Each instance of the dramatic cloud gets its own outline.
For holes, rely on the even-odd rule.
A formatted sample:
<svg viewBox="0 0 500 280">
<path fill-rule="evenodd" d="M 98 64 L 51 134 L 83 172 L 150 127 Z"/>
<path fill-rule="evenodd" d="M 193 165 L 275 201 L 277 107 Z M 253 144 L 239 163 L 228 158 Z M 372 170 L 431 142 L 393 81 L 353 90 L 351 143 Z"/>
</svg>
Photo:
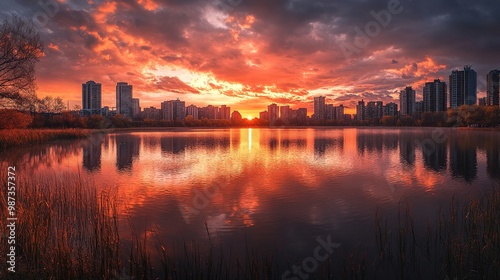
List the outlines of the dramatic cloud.
<svg viewBox="0 0 500 280">
<path fill-rule="evenodd" d="M 412 84 L 420 98 L 423 84 L 437 78 L 447 81 L 451 70 L 471 64 L 478 73 L 479 96 L 484 95 L 486 72 L 500 67 L 497 54 L 500 47 L 500 5 L 494 0 L 475 1 L 455 0 L 426 1 L 394 0 L 383 1 L 279 0 L 208 1 L 196 0 L 129 0 L 117 1 L 97 0 L 7 1 L 2 2 L 1 18 L 5 19 L 14 14 L 36 21 L 45 44 L 45 55 L 37 66 L 39 95 L 58 95 L 75 104 L 79 103 L 81 83 L 91 80 L 103 83 L 104 104 L 113 106 L 115 83 L 124 81 L 134 85 L 134 95 L 141 97 L 141 106 L 159 106 L 160 102 L 179 97 L 197 105 L 224 104 L 254 116 L 271 102 L 311 108 L 312 97 L 319 95 L 327 95 L 327 102 L 344 105 L 352 109 L 358 100 L 393 102 L 398 100 L 398 90 Z M 58 4 L 44 6 L 38 3 Z"/>
</svg>

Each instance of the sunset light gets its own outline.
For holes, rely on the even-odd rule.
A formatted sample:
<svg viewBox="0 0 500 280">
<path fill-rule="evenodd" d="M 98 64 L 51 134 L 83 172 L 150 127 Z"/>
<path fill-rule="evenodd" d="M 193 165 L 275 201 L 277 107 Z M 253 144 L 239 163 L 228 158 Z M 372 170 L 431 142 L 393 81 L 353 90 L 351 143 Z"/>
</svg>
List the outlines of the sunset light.
<svg viewBox="0 0 500 280">
<path fill-rule="evenodd" d="M 358 279 L 374 280 L 419 279 L 500 279 L 500 2 L 496 0 L 466 1 L 356 0 L 1 0 L 0 17 L 0 181 L 2 185 L 0 226 L 4 231 L 0 241 L 0 279 Z"/>
<path fill-rule="evenodd" d="M 251 111 L 253 116 L 271 103 L 308 108 L 308 115 L 312 114 L 312 98 L 324 94 L 334 106 L 344 105 L 347 114 L 354 114 L 357 101 L 363 98 L 387 102 L 397 102 L 401 87 L 410 84 L 420 90 L 426 81 L 437 78 L 445 81 L 452 69 L 471 63 L 480 74 L 478 86 L 479 93 L 485 92 L 484 73 L 494 68 L 482 47 L 470 44 L 449 32 L 438 35 L 436 29 L 425 28 L 427 21 L 407 21 L 404 16 L 393 16 L 394 28 L 384 29 L 381 35 L 370 38 L 369 44 L 348 58 L 342 49 L 347 45 L 358 48 L 353 42 L 359 38 L 353 27 L 364 27 L 370 18 L 370 7 L 360 4 L 348 14 L 341 13 L 341 9 L 331 6 L 300 1 L 282 5 L 278 2 L 233 1 L 237 8 L 227 8 L 226 4 L 198 1 L 177 5 L 170 1 L 140 0 L 130 4 L 120 1 L 58 2 L 57 14 L 46 21 L 40 30 L 42 39 L 46 42 L 45 55 L 37 66 L 37 80 L 39 95 L 60 96 L 72 106 L 79 103 L 81 83 L 90 80 L 102 83 L 103 106 L 114 106 L 115 100 L 114 88 L 117 82 L 125 81 L 133 85 L 136 97 L 141 98 L 141 107 L 159 106 L 162 101 L 180 98 L 200 106 L 225 104 L 243 113 Z M 422 37 L 422 31 L 445 42 L 437 48 L 423 48 L 411 43 L 413 39 L 399 40 L 413 35 Z M 451 26 L 463 17 L 450 15 L 438 17 L 440 11 L 434 11 L 440 24 Z M 498 46 L 497 37 L 485 35 L 484 46 Z M 419 13 L 418 3 L 404 7 L 404 14 Z M 459 60 L 460 53 L 476 55 Z M 494 32 L 484 28 L 482 32 Z M 423 93 L 417 89 L 417 97 Z"/>
</svg>

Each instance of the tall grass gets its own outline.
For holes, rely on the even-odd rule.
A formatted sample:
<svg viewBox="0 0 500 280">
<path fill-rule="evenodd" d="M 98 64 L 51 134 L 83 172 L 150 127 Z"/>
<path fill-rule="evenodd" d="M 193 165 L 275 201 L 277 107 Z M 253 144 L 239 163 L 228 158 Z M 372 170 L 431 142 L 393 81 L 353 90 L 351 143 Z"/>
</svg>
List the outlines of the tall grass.
<svg viewBox="0 0 500 280">
<path fill-rule="evenodd" d="M 95 187 L 91 184 L 74 175 L 57 175 L 51 178 L 31 178 L 25 175 L 17 175 L 17 222 L 16 233 L 17 271 L 15 275 L 18 279 L 112 279 L 121 266 L 119 255 L 119 239 L 117 227 L 117 216 L 116 205 L 109 193 L 103 192 L 98 193 Z M 1 193 L 0 208 L 5 209 L 5 193 Z M 5 228 L 6 216 L 2 211 L 1 227 Z M 1 269 L 0 278 L 5 279 L 5 269 Z M 0 253 L 4 255 L 6 246 L 0 246 Z M 3 235 L 0 244 L 8 244 Z M 1 178 L 1 184 L 6 185 L 5 179 Z"/>
<path fill-rule="evenodd" d="M 244 254 L 236 254 L 221 243 L 215 244 L 207 228 L 209 244 L 200 244 L 193 241 L 180 244 L 167 244 L 146 228 L 137 232 L 131 227 L 131 239 L 124 239 L 119 233 L 120 223 L 127 222 L 118 214 L 116 197 L 111 190 L 101 191 L 85 178 L 77 174 L 60 174 L 50 178 L 46 176 L 34 178 L 18 173 L 17 182 L 17 223 L 16 248 L 18 265 L 16 274 L 8 275 L 3 263 L 0 273 L 0 279 L 94 279 L 208 279 L 281 279 L 282 273 L 291 267 L 280 265 L 284 260 L 278 260 L 278 254 L 256 252 L 247 242 Z M 500 190 L 494 187 L 489 193 L 460 202 L 453 199 L 449 207 L 436 215 L 425 228 L 417 228 L 412 214 L 414 210 L 402 202 L 395 222 L 377 214 L 375 218 L 374 242 L 378 248 L 376 254 L 359 249 L 347 250 L 341 248 L 310 275 L 311 279 L 500 279 Z M 0 238 L 0 254 L 6 256 L 7 241 L 5 235 Z M 0 209 L 6 208 L 5 191 L 0 196 Z M 6 214 L 3 210 L 0 225 L 3 230 L 6 226 Z M 6 186 L 6 178 L 0 178 L 0 183 Z M 153 259 L 158 260 L 159 265 L 155 265 Z"/>
<path fill-rule="evenodd" d="M 0 129 L 0 151 L 6 149 L 25 145 L 34 144 L 39 144 L 55 140 L 66 140 L 73 139 L 84 138 L 88 136 L 92 133 L 92 130 L 86 129 Z"/>
<path fill-rule="evenodd" d="M 436 215 L 435 219 L 429 221 L 425 228 L 416 229 L 413 220 L 413 214 L 409 207 L 400 207 L 398 215 L 398 222 L 396 227 L 389 227 L 386 219 L 376 216 L 376 241 L 378 249 L 378 257 L 374 263 L 376 273 L 374 278 L 415 279 L 500 279 L 500 189 L 494 187 L 487 193 L 458 202 L 454 197 L 451 201 L 450 207 L 444 211 L 440 210 Z"/>
<path fill-rule="evenodd" d="M 148 230 L 138 233 L 131 227 L 132 236 L 130 240 L 125 240 L 119 236 L 119 223 L 127 221 L 118 216 L 116 195 L 111 190 L 101 191 L 83 175 L 75 174 L 56 174 L 52 177 L 45 176 L 35 177 L 18 173 L 16 180 L 17 189 L 16 206 L 17 210 L 16 243 L 17 264 L 15 274 L 9 274 L 4 264 L 0 265 L 0 279 L 129 279 L 156 279 L 155 276 L 162 275 L 167 279 L 273 279 L 273 277 L 261 277 L 270 274 L 271 260 L 252 254 L 252 262 L 247 265 L 239 265 L 240 261 L 231 255 L 227 257 L 211 243 L 207 246 L 199 245 L 195 242 L 182 244 L 182 249 L 166 249 L 166 245 L 161 243 L 158 238 L 148 238 Z M 4 234 L 0 239 L 0 255 L 7 256 L 7 240 Z M 7 221 L 6 211 L 1 211 L 0 227 L 5 230 Z M 6 192 L 0 192 L 0 209 L 6 209 Z M 151 259 L 153 253 L 161 260 L 161 267 L 153 267 Z M 151 252 L 148 246 L 154 242 L 158 252 Z M 7 185 L 6 176 L 1 176 L 0 184 Z M 1 170 L 7 170 L 6 164 L 0 164 Z"/>
</svg>

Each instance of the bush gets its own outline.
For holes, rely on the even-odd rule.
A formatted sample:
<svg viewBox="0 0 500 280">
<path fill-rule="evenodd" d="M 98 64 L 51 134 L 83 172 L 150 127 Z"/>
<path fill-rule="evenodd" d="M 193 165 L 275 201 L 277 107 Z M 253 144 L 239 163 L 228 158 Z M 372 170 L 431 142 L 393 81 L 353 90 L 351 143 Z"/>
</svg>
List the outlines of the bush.
<svg viewBox="0 0 500 280">
<path fill-rule="evenodd" d="M 26 128 L 32 124 L 33 120 L 33 118 L 28 114 L 15 110 L 0 110 L 0 129 Z"/>
<path fill-rule="evenodd" d="M 86 124 L 87 128 L 98 129 L 106 128 L 105 127 L 105 119 L 103 116 L 99 115 L 92 115 L 86 118 Z"/>
</svg>

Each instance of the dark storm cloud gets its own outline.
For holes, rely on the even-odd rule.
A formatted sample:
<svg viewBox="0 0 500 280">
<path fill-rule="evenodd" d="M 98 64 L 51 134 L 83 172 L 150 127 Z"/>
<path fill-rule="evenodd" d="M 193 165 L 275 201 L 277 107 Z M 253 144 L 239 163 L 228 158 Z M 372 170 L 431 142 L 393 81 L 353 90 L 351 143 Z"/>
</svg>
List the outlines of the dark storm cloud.
<svg viewBox="0 0 500 280">
<path fill-rule="evenodd" d="M 105 80 L 125 78 L 127 72 L 134 73 L 138 86 L 149 87 L 151 82 L 158 88 L 180 90 L 194 93 L 199 91 L 176 77 L 149 77 L 146 71 L 129 71 L 143 65 L 166 65 L 214 75 L 217 80 L 241 84 L 249 96 L 262 96 L 269 86 L 282 93 L 289 93 L 288 101 L 305 100 L 311 90 L 343 86 L 348 89 L 331 95 L 335 101 L 351 101 L 359 98 L 392 101 L 399 86 L 415 85 L 417 92 L 425 81 L 441 78 L 446 81 L 452 69 L 471 64 L 478 73 L 480 92 L 484 90 L 484 77 L 488 71 L 500 67 L 498 52 L 500 48 L 500 4 L 493 0 L 470 1 L 458 0 L 418 1 L 402 0 L 397 3 L 393 0 L 354 1 L 348 0 L 245 0 L 233 9 L 218 12 L 227 15 L 217 24 L 212 23 L 218 15 L 206 14 L 218 10 L 217 4 L 225 0 L 158 0 L 86 1 L 68 0 L 58 4 L 58 11 L 41 30 L 42 39 L 53 48 L 40 63 L 39 69 L 51 72 L 40 71 L 39 81 L 49 83 L 51 78 L 82 79 L 87 77 L 88 67 L 93 67 L 95 75 Z M 15 13 L 31 20 L 36 13 L 44 10 L 36 1 L 20 0 L 2 1 L 2 18 Z M 355 28 L 365 32 L 365 27 L 377 22 L 373 14 L 385 15 L 390 3 L 399 7 L 402 12 L 391 15 L 384 27 L 380 25 L 376 36 L 368 36 L 368 42 L 360 48 L 356 43 L 360 35 Z M 351 58 L 347 59 L 341 47 L 344 43 L 358 49 Z M 282 96 L 274 96 L 269 99 L 284 101 Z M 212 83 L 207 86 L 212 89 L 221 87 Z"/>
</svg>

